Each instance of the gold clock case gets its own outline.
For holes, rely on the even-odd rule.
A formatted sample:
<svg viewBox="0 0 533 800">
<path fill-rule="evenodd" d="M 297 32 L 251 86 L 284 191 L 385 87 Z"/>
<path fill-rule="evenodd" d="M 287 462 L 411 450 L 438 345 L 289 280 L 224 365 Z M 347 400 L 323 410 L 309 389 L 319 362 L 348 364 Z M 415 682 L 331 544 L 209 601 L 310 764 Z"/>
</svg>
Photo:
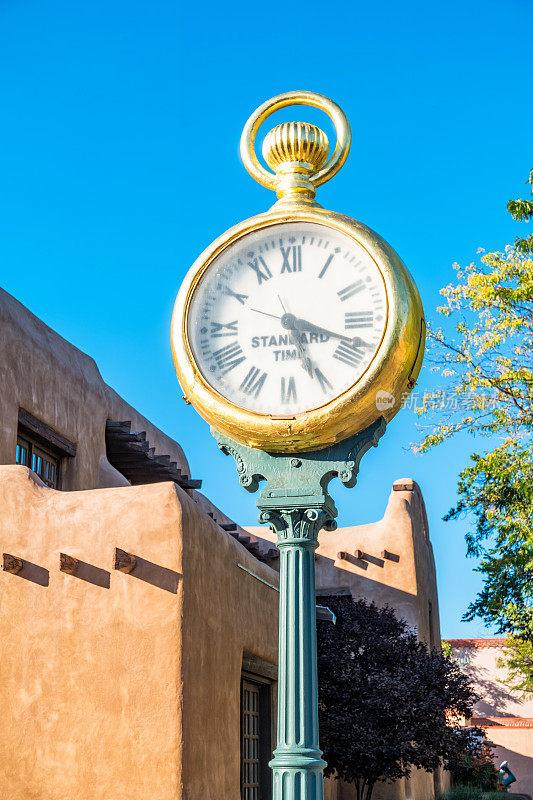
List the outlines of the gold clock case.
<svg viewBox="0 0 533 800">
<path fill-rule="evenodd" d="M 185 398 L 214 429 L 245 445 L 271 452 L 302 452 L 322 449 L 361 431 L 382 415 L 388 422 L 400 408 L 402 396 L 413 388 L 422 364 L 425 342 L 425 327 L 422 304 L 417 288 L 407 269 L 395 251 L 376 233 L 359 221 L 315 205 L 307 207 L 295 203 L 293 207 L 276 208 L 243 221 L 230 229 L 212 243 L 193 264 L 181 285 L 174 307 L 171 329 L 171 342 L 175 368 Z M 384 279 L 387 298 L 387 321 L 381 342 L 372 362 L 354 384 L 334 399 L 319 407 L 291 416 L 277 416 L 245 410 L 225 398 L 206 381 L 195 362 L 188 336 L 188 315 L 191 298 L 201 278 L 216 257 L 242 237 L 252 232 L 278 224 L 292 222 L 311 222 L 321 224 L 354 238 L 373 258 Z"/>
</svg>

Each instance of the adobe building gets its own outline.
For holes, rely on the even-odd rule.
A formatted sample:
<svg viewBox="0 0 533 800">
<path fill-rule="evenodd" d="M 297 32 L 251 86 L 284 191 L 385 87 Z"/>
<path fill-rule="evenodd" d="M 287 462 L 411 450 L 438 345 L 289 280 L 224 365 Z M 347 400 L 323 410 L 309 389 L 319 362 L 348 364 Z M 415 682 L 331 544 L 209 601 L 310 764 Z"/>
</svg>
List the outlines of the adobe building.
<svg viewBox="0 0 533 800">
<path fill-rule="evenodd" d="M 0 465 L 1 649 L 0 794 L 10 800 L 108 800 L 268 800 L 270 794 L 269 761 L 275 740 L 277 659 L 278 561 L 272 533 L 264 528 L 243 529 L 203 496 L 181 448 L 105 385 L 93 360 L 52 331 L 12 297 L 0 290 Z M 321 534 L 317 558 L 317 593 L 323 606 L 331 594 L 363 597 L 392 605 L 429 645 L 440 641 L 435 571 L 423 499 L 416 483 L 406 479 L 395 483 L 382 521 Z M 442 786 L 441 776 L 416 772 L 410 780 L 377 788 L 376 798 L 430 800 Z M 353 787 L 326 780 L 326 800 L 346 800 L 354 796 Z"/>
<path fill-rule="evenodd" d="M 508 789 L 513 793 L 533 795 L 533 699 L 529 696 L 525 697 L 509 686 L 507 670 L 501 662 L 505 651 L 505 638 L 487 638 L 485 639 L 459 639 L 447 640 L 451 647 L 454 660 L 462 667 L 472 680 L 480 699 L 474 708 L 474 716 L 465 723 L 472 726 L 477 725 L 485 730 L 488 740 L 495 744 L 494 753 L 497 768 L 504 761 L 508 761 L 511 770 L 517 779 Z"/>
</svg>

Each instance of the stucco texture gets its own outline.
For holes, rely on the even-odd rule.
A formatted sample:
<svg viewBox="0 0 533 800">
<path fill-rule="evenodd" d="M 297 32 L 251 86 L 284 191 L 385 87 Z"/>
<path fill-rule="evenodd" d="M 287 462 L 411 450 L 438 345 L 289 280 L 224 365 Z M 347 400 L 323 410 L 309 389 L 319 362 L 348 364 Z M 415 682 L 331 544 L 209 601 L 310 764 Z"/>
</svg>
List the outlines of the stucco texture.
<svg viewBox="0 0 533 800">
<path fill-rule="evenodd" d="M 529 696 L 524 696 L 509 685 L 509 678 L 506 667 L 500 662 L 504 655 L 505 639 L 477 639 L 473 640 L 451 640 L 453 656 L 471 679 L 480 698 L 474 707 L 474 716 L 472 723 L 482 726 L 487 718 L 486 732 L 487 738 L 495 744 L 494 760 L 497 767 L 506 759 L 517 780 L 508 790 L 512 793 L 524 793 L 533 796 L 533 699 Z"/>
<path fill-rule="evenodd" d="M 183 718 L 184 722 L 184 779 L 187 800 L 240 800 L 240 679 L 244 655 L 254 656 L 271 664 L 277 665 L 279 595 L 275 588 L 279 585 L 279 576 L 274 570 L 259 561 L 234 539 L 221 531 L 209 518 L 184 541 L 185 578 L 183 640 L 183 662 L 185 687 Z M 272 697 L 274 722 L 276 691 L 273 686 Z M 275 734 L 273 725 L 272 740 L 274 748 Z M 237 565 L 250 571 L 252 576 Z"/>
<path fill-rule="evenodd" d="M 504 760 L 508 761 L 511 769 L 517 780 L 509 788 L 509 792 L 533 795 L 533 728 L 519 728 L 489 727 L 487 731 L 487 738 L 495 744 L 494 755 L 494 761 L 498 767 Z"/>
<path fill-rule="evenodd" d="M 14 800 L 105 800 L 192 800 L 239 797 L 239 684 L 244 652 L 275 663 L 277 655 L 277 592 L 235 566 L 238 562 L 274 585 L 278 574 L 252 556 L 202 512 L 186 493 L 172 483 L 65 493 L 48 489 L 24 466 L 4 466 L 0 468 L 0 542 L 1 550 L 24 560 L 20 574 L 0 572 L 2 599 L 0 681 L 1 692 L 0 739 L 1 796 Z M 129 575 L 112 569 L 115 546 L 135 555 L 138 563 Z M 80 560 L 79 572 L 73 575 L 59 571 L 60 551 Z"/>
</svg>

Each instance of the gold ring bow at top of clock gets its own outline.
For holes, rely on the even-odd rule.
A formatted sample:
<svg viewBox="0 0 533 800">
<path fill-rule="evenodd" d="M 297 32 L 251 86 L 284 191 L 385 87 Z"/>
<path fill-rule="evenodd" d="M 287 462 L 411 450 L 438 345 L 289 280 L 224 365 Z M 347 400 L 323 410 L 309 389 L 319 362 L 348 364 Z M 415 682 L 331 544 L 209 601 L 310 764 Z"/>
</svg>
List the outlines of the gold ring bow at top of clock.
<svg viewBox="0 0 533 800">
<path fill-rule="evenodd" d="M 351 145 L 351 133 L 348 120 L 338 105 L 323 95 L 305 91 L 295 91 L 279 95 L 266 102 L 255 111 L 245 125 L 241 139 L 241 156 L 246 169 L 261 185 L 276 191 L 279 203 L 290 204 L 318 205 L 314 200 L 316 188 L 331 178 L 345 163 Z M 333 121 L 337 134 L 337 142 L 332 156 L 328 159 L 329 143 L 326 134 L 317 126 L 303 122 L 287 122 L 277 126 L 266 135 L 263 143 L 262 152 L 266 162 L 275 174 L 268 172 L 260 163 L 255 152 L 255 138 L 262 123 L 274 112 L 289 105 L 309 105 L 323 110 Z"/>
</svg>

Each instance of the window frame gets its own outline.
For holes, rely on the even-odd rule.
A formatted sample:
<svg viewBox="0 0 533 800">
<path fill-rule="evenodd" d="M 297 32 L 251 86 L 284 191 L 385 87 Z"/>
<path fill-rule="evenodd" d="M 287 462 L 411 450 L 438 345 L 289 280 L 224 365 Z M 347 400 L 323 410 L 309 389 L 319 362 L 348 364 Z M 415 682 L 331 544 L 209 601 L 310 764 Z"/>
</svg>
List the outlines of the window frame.
<svg viewBox="0 0 533 800">
<path fill-rule="evenodd" d="M 77 445 L 37 418 L 23 408 L 19 408 L 17 438 L 15 453 L 15 463 L 26 466 L 37 474 L 44 484 L 50 488 L 61 489 L 63 459 L 75 457 L 77 450 Z M 54 474 L 51 478 L 48 467 L 52 467 Z M 20 455 L 25 453 L 25 458 Z"/>
<path fill-rule="evenodd" d="M 17 436 L 16 463 L 27 467 L 33 471 L 43 482 L 49 488 L 60 489 L 61 485 L 61 458 L 53 452 L 34 440 L 24 432 L 19 432 Z M 25 460 L 19 460 L 19 450 L 27 455 Z M 54 472 L 50 478 L 50 466 Z"/>
<path fill-rule="evenodd" d="M 244 744 L 245 740 L 244 725 L 244 689 L 246 683 L 256 686 L 258 690 L 259 704 L 258 708 L 259 728 L 258 732 L 259 740 L 259 765 L 258 800 L 272 800 L 272 772 L 269 765 L 272 755 L 273 731 L 272 727 L 273 709 L 273 688 L 275 684 L 270 676 L 275 667 L 269 664 L 267 671 L 269 676 L 261 675 L 250 671 L 245 668 L 247 659 L 245 657 L 241 674 L 240 693 L 240 793 L 241 800 L 252 800 L 249 797 L 245 798 L 244 789 Z"/>
</svg>

